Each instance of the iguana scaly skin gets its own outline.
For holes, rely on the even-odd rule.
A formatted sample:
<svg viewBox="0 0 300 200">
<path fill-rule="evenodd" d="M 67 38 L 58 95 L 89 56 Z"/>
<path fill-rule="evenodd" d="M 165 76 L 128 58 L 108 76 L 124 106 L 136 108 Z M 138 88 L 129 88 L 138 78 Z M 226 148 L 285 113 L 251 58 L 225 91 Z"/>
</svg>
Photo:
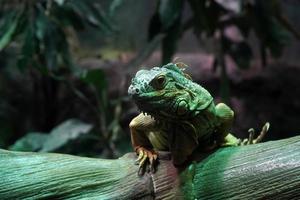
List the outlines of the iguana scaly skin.
<svg viewBox="0 0 300 200">
<path fill-rule="evenodd" d="M 190 76 L 183 72 L 184 63 L 178 63 L 176 64 L 170 63 L 162 67 L 155 67 L 150 70 L 141 70 L 137 72 L 129 87 L 128 92 L 142 112 L 130 122 L 130 126 L 132 145 L 139 156 L 137 161 L 142 169 L 149 162 L 152 170 L 157 157 L 156 150 L 166 150 L 171 152 L 174 164 L 179 165 L 184 163 L 198 146 L 202 145 L 203 149 L 214 148 L 218 146 L 233 146 L 256 143 L 260 141 L 267 131 L 269 124 L 265 125 L 260 135 L 255 140 L 253 137 L 253 130 L 251 130 L 249 138 L 242 141 L 233 136 L 229 132 L 234 116 L 234 112 L 224 103 L 214 104 L 213 98 L 206 89 L 191 80 Z"/>
</svg>

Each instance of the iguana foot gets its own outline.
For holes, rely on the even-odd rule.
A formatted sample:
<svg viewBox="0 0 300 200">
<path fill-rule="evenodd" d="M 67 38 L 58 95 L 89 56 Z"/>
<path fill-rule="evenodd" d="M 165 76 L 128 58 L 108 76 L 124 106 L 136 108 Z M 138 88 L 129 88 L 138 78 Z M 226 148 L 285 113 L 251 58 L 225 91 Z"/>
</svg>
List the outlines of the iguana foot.
<svg viewBox="0 0 300 200">
<path fill-rule="evenodd" d="M 242 146 L 251 144 L 255 144 L 261 142 L 261 141 L 264 137 L 268 131 L 270 126 L 270 124 L 268 121 L 262 128 L 262 129 L 259 135 L 254 139 L 255 131 L 253 128 L 251 128 L 248 130 L 249 134 L 249 138 L 248 139 L 240 140 L 239 139 L 239 144 L 237 145 Z"/>
<path fill-rule="evenodd" d="M 141 175 L 143 175 L 145 172 L 147 167 L 153 174 L 155 171 L 155 165 L 157 161 L 158 155 L 154 150 L 150 150 L 143 147 L 139 147 L 135 149 L 138 155 L 138 157 L 135 163 L 139 165 L 139 170 L 138 174 Z"/>
</svg>

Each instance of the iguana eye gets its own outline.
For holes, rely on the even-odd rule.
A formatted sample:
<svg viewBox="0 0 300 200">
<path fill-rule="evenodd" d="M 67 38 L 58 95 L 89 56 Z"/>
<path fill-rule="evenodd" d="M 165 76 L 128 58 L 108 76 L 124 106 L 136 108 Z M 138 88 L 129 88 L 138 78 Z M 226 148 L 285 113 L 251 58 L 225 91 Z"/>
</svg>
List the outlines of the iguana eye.
<svg viewBox="0 0 300 200">
<path fill-rule="evenodd" d="M 163 89 L 164 86 L 166 81 L 165 75 L 160 75 L 156 77 L 152 82 L 152 86 L 156 89 Z"/>
<path fill-rule="evenodd" d="M 163 75 L 159 75 L 161 76 L 157 77 L 157 82 L 159 85 L 163 85 L 165 82 L 165 76 Z"/>
</svg>

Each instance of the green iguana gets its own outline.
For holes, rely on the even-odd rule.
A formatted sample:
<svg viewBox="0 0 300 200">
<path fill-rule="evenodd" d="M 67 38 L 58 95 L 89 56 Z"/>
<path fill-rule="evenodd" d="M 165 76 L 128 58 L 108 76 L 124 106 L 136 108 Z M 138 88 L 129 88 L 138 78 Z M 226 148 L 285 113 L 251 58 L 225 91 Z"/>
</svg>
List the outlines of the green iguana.
<svg viewBox="0 0 300 200">
<path fill-rule="evenodd" d="M 234 146 L 252 144 L 260 142 L 268 130 L 269 123 L 265 124 L 259 136 L 254 139 L 254 129 L 249 130 L 249 139 L 238 139 L 229 133 L 233 121 L 234 113 L 226 104 L 222 103 L 215 105 L 212 97 L 208 91 L 197 83 L 193 82 L 188 74 L 184 73 L 185 64 L 181 63 L 170 63 L 161 67 L 155 67 L 150 70 L 141 70 L 137 72 L 129 87 L 128 92 L 142 112 L 130 122 L 129 127 L 130 127 L 132 144 L 137 154 L 139 155 L 137 161 L 141 169 L 150 164 L 150 169 L 154 171 L 154 165 L 157 159 L 157 154 L 156 150 L 165 151 L 170 151 L 172 155 L 174 165 L 180 165 L 184 163 L 198 146 L 202 145 L 204 149 L 213 149 L 219 146 Z"/>
</svg>

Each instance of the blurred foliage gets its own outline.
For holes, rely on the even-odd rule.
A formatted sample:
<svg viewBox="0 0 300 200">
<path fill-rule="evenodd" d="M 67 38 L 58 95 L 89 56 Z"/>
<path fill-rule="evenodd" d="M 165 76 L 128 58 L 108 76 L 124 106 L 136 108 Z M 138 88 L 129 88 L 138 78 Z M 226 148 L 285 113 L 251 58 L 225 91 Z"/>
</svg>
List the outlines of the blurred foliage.
<svg viewBox="0 0 300 200">
<path fill-rule="evenodd" d="M 73 65 L 69 50 L 68 41 L 68 29 L 72 28 L 76 31 L 83 30 L 86 25 L 92 26 L 99 29 L 104 33 L 111 32 L 113 29 L 108 18 L 103 12 L 98 4 L 94 4 L 93 1 L 67 0 L 56 0 L 52 1 L 48 0 L 26 0 L 21 3 L 17 1 L 6 1 L 1 4 L 0 43 L 0 52 L 13 41 L 20 42 L 20 53 L 18 59 L 18 66 L 21 68 L 32 66 L 37 68 L 44 73 L 52 73 L 58 70 L 59 67 L 65 67 L 69 68 Z"/>
<path fill-rule="evenodd" d="M 59 151 L 81 154 L 89 151 L 93 148 L 94 155 L 103 154 L 108 157 L 117 156 L 118 152 L 113 144 L 121 140 L 120 134 L 122 131 L 119 122 L 121 108 L 119 99 L 110 101 L 108 95 L 106 77 L 101 69 L 89 70 L 77 67 L 74 61 L 74 56 L 70 49 L 76 39 L 76 32 L 84 31 L 86 27 L 92 28 L 100 35 L 114 34 L 115 28 L 110 20 L 109 14 L 105 12 L 99 3 L 91 0 L 82 1 L 78 0 L 36 0 L 10 1 L 6 0 L 0 6 L 0 62 L 8 66 L 1 69 L 0 82 L 0 109 L 0 146 L 5 147 L 29 131 L 26 135 L 16 142 L 11 148 L 15 150 L 46 151 Z M 68 120 L 52 130 L 54 126 L 66 119 L 76 117 L 81 118 L 94 124 L 94 131 L 90 132 L 91 126 L 77 120 Z M 77 141 L 91 141 L 85 138 L 92 138 L 93 145 L 87 142 L 85 148 L 73 147 L 66 145 Z M 88 133 L 93 137 L 82 137 L 82 133 Z M 110 113 L 112 109 L 117 111 Z"/>
<path fill-rule="evenodd" d="M 41 133 L 29 133 L 20 139 L 13 145 L 10 148 L 10 150 L 23 151 L 31 151 L 50 152 L 54 151 L 60 148 L 68 143 L 69 141 L 77 138 L 83 134 L 87 134 L 91 129 L 92 125 L 84 123 L 75 119 L 71 119 L 64 122 L 53 129 L 49 134 Z"/>
<path fill-rule="evenodd" d="M 108 90 L 109 83 L 105 74 L 101 69 L 84 69 L 77 66 L 76 58 L 80 34 L 87 33 L 86 37 L 97 34 L 97 38 L 108 37 L 112 40 L 121 40 L 124 46 L 137 46 L 141 39 L 137 39 L 135 43 L 121 37 L 113 37 L 118 31 L 113 20 L 121 20 L 126 31 L 119 32 L 119 36 L 134 32 L 135 36 L 144 33 L 137 23 L 140 19 L 135 16 L 136 12 L 144 13 L 140 8 L 145 5 L 149 5 L 142 2 L 118 0 L 83 0 L 3 0 L 0 7 L 0 148 L 9 148 L 14 150 L 63 152 L 75 154 L 108 157 L 116 157 L 129 149 L 129 138 L 124 134 L 120 123 L 123 110 L 123 98 L 118 94 L 113 99 Z M 125 67 L 133 67 L 139 65 L 161 44 L 162 56 L 162 63 L 170 62 L 177 50 L 177 45 L 185 32 L 192 29 L 200 42 L 210 39 L 215 43 L 213 68 L 221 73 L 221 91 L 223 99 L 227 100 L 229 95 L 229 81 L 227 75 L 225 57 L 230 57 L 240 69 L 248 69 L 253 58 L 253 49 L 248 39 L 250 35 L 255 35 L 260 47 L 260 53 L 263 66 L 267 64 L 267 56 L 279 57 L 291 34 L 299 39 L 300 35 L 293 27 L 282 12 L 279 0 L 260 1 L 254 0 L 158 0 L 153 14 L 149 22 L 148 30 L 148 44 Z M 126 4 L 130 6 L 138 4 L 135 10 L 129 10 L 115 18 L 119 8 Z M 100 41 L 94 42 L 95 37 L 91 37 L 89 42 L 98 47 Z"/>
<path fill-rule="evenodd" d="M 247 39 L 250 33 L 254 32 L 260 44 L 261 57 L 263 65 L 267 65 L 266 61 L 267 51 L 274 57 L 279 57 L 282 53 L 283 48 L 287 43 L 290 33 L 299 39 L 299 34 L 292 26 L 284 15 L 281 9 L 280 0 L 274 0 L 265 1 L 257 0 L 234 0 L 230 1 L 224 0 L 205 0 L 201 1 L 197 0 L 159 0 L 149 26 L 149 41 L 159 34 L 164 34 L 162 41 L 162 63 L 167 63 L 171 61 L 172 57 L 176 51 L 177 44 L 184 32 L 192 28 L 197 38 L 202 41 L 212 37 L 216 42 L 214 68 L 221 67 L 221 95 L 226 102 L 229 97 L 229 92 L 226 68 L 225 56 L 230 56 L 239 68 L 244 69 L 249 68 L 251 59 L 253 58 L 252 48 Z M 192 15 L 189 19 L 183 19 L 184 6 L 189 5 Z"/>
</svg>

